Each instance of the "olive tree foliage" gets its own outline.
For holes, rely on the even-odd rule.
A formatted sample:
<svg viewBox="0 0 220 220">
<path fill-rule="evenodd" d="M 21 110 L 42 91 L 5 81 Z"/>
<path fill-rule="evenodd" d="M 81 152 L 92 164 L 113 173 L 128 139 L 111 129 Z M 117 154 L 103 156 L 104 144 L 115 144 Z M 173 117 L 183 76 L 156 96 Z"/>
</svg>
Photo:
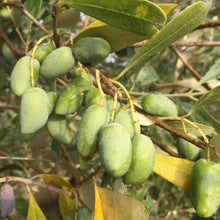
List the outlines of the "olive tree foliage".
<svg viewBox="0 0 220 220">
<path fill-rule="evenodd" d="M 219 13 L 220 5 L 219 1 L 172 1 L 122 0 L 60 0 L 40 1 L 28 0 L 1 0 L 0 7 L 0 137 L 0 210 L 1 218 L 10 215 L 11 218 L 32 219 L 153 219 L 166 217 L 172 219 L 198 219 L 206 217 L 212 218 L 219 215 L 217 211 L 220 201 L 220 167 L 219 163 L 220 121 L 219 101 L 220 97 L 220 50 Z"/>
</svg>

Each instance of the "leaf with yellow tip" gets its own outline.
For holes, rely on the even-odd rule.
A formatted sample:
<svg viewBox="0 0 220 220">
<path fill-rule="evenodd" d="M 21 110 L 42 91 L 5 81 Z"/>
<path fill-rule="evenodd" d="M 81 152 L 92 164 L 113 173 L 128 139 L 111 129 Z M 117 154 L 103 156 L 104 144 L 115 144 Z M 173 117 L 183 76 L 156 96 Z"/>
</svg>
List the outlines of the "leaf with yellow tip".
<svg viewBox="0 0 220 220">
<path fill-rule="evenodd" d="M 158 6 L 163 10 L 166 15 L 170 13 L 173 9 L 177 7 L 177 4 L 157 4 L 157 6 Z"/>
<path fill-rule="evenodd" d="M 95 183 L 94 182 L 95 196 L 95 207 L 94 216 L 94 220 L 104 220 L 102 205 L 101 199 L 100 198 L 99 191 Z"/>
<path fill-rule="evenodd" d="M 194 165 L 194 162 L 188 160 L 170 156 L 157 154 L 156 156 L 156 160 L 155 165 L 153 170 L 154 172 L 173 184 L 183 189 L 188 190 L 189 186 L 189 182 L 191 171 Z"/>
</svg>

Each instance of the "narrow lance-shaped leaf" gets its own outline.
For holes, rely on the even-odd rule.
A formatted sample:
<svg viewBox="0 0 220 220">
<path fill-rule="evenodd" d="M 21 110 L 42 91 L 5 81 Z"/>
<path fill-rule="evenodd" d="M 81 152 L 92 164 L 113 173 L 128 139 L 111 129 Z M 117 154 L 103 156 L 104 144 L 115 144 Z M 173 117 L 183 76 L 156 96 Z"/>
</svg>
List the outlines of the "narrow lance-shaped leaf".
<svg viewBox="0 0 220 220">
<path fill-rule="evenodd" d="M 199 99 L 192 107 L 189 112 L 189 114 L 190 114 L 198 108 L 204 106 L 202 105 L 208 104 L 218 99 L 220 99 L 220 86 L 217 87 L 211 90 L 199 98 Z"/>
<path fill-rule="evenodd" d="M 99 193 L 98 189 L 95 183 L 94 182 L 95 196 L 95 205 L 94 216 L 94 220 L 104 220 L 103 212 L 102 208 L 102 204 Z"/>
<path fill-rule="evenodd" d="M 124 30 L 132 32 L 137 34 L 144 35 L 149 35 L 149 31 L 152 35 L 157 32 L 157 28 L 153 25 L 158 25 L 162 26 L 166 20 L 166 16 L 162 9 L 158 6 L 150 1 L 140 0 L 120 0 L 122 1 L 114 0 L 109 1 L 103 0 L 62 0 L 63 3 L 67 5 L 85 13 L 110 25 L 118 28 Z"/>
<path fill-rule="evenodd" d="M 145 62 L 153 55 L 158 52 L 168 47 L 174 42 L 182 37 L 194 29 L 204 20 L 208 12 L 212 2 L 207 3 L 199 1 L 193 4 L 185 9 L 176 16 L 165 26 L 156 34 L 149 40 L 147 41 L 145 45 L 141 47 L 137 53 L 131 60 L 128 64 L 120 74 L 121 76 L 130 69 L 140 63 Z"/>
<path fill-rule="evenodd" d="M 153 170 L 154 172 L 173 184 L 183 189 L 188 190 L 191 171 L 194 164 L 194 162 L 184 159 L 174 157 L 170 156 L 157 154 L 156 157 L 156 162 Z"/>
<path fill-rule="evenodd" d="M 220 77 L 220 57 L 214 64 L 203 77 L 200 81 L 199 83 L 202 84 L 210 80 L 215 79 Z"/>
</svg>

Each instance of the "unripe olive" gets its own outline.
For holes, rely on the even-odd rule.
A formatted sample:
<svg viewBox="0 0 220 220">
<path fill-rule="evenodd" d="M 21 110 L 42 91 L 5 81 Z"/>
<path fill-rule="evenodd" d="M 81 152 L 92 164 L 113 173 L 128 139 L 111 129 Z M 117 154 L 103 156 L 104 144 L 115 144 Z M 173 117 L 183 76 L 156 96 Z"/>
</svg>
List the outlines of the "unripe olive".
<svg viewBox="0 0 220 220">
<path fill-rule="evenodd" d="M 31 87 L 31 69 L 30 71 L 31 58 L 27 56 L 24 56 L 18 60 L 13 69 L 11 75 L 11 88 L 14 93 L 19 96 L 21 96 L 23 93 L 25 91 Z M 33 62 L 34 71 L 33 72 L 34 81 L 36 82 L 38 78 L 40 65 L 39 61 L 34 59 Z"/>
<path fill-rule="evenodd" d="M 111 50 L 110 44 L 105 40 L 101 38 L 97 37 L 85 37 L 83 38 L 82 38 L 75 43 L 73 47 L 73 53 L 77 60 L 78 60 L 82 63 L 96 63 L 104 61 L 105 58 L 110 54 Z"/>
<path fill-rule="evenodd" d="M 107 99 L 106 102 L 105 107 L 109 112 L 110 114 L 113 107 L 113 99 Z M 120 102 L 117 102 L 116 105 L 115 113 L 118 113 L 120 110 L 120 106 L 121 108 Z"/>
<path fill-rule="evenodd" d="M 115 122 L 119 123 L 120 124 L 125 127 L 130 135 L 131 139 L 135 134 L 135 130 L 134 125 L 131 114 L 130 110 L 125 110 L 127 111 L 119 111 L 116 115 L 114 121 Z M 139 132 L 140 130 L 140 126 L 137 122 L 138 128 Z"/>
<path fill-rule="evenodd" d="M 48 120 L 47 125 L 48 130 L 52 137 L 54 137 L 54 138 L 62 143 L 66 144 L 70 144 L 72 140 L 72 137 L 71 132 L 68 126 L 67 121 L 65 117 L 56 115 L 52 115 Z"/>
<path fill-rule="evenodd" d="M 195 145 L 179 137 L 177 139 L 177 149 L 179 153 L 181 156 L 190 160 L 195 161 L 201 158 L 203 150 Z M 189 135 L 191 137 L 196 138 L 196 136 L 191 133 L 186 134 Z"/>
<path fill-rule="evenodd" d="M 43 76 L 47 78 L 54 78 L 67 73 L 72 69 L 75 63 L 75 60 L 72 54 L 72 52 L 70 48 L 66 46 L 63 46 L 51 52 L 44 60 L 41 65 L 40 72 L 42 75 Z"/>
<path fill-rule="evenodd" d="M 155 152 L 155 148 L 150 138 L 144 135 L 140 134 L 133 137 L 132 142 L 132 159 L 130 167 L 128 171 L 123 177 L 123 182 L 127 184 L 139 184 L 146 180 L 148 178 L 152 171 L 155 163 L 155 156 L 156 156 Z"/>
<path fill-rule="evenodd" d="M 102 95 L 99 89 L 97 88 L 92 88 L 88 90 L 85 95 L 84 104 L 87 108 L 92 105 L 96 104 L 100 104 L 100 103 L 102 99 Z M 106 105 L 106 100 L 104 97 L 103 104 L 104 105 Z"/>
<path fill-rule="evenodd" d="M 84 97 L 84 93 L 83 92 L 87 91 L 90 87 L 90 83 L 89 81 L 82 78 L 77 78 L 70 84 L 69 84 L 61 94 L 58 99 L 57 102 L 55 109 L 55 113 L 58 114 L 63 115 L 72 113 L 78 110 L 81 105 L 82 105 Z"/>
<path fill-rule="evenodd" d="M 72 75 L 73 80 L 74 79 L 77 78 L 83 78 L 89 81 L 90 81 L 90 76 L 89 75 L 84 68 L 78 67 L 78 69 L 77 67 Z"/>
<path fill-rule="evenodd" d="M 9 48 L 7 44 L 3 43 L 2 46 L 2 54 L 5 59 L 10 62 L 12 62 L 16 60 L 16 59 L 10 48 Z"/>
<path fill-rule="evenodd" d="M 219 207 L 220 201 L 220 164 L 210 161 L 209 162 L 204 159 L 198 159 L 200 160 L 196 161 L 192 170 L 190 178 L 190 188 L 191 198 L 194 206 L 197 213 L 200 217 L 204 217 L 206 218 L 211 216 L 216 212 L 218 207 Z"/>
<path fill-rule="evenodd" d="M 0 19 L 4 21 L 6 21 L 10 19 L 11 18 L 11 14 L 9 10 L 6 8 L 2 8 L 0 11 Z"/>
<path fill-rule="evenodd" d="M 166 117 L 170 116 L 175 117 L 178 115 L 178 111 L 176 105 L 170 99 L 165 96 L 157 94 L 151 94 L 145 96 L 142 101 L 142 106 L 145 112 L 155 115 L 163 116 Z"/>
<path fill-rule="evenodd" d="M 47 92 L 48 97 L 49 101 L 49 116 L 51 114 L 54 108 L 56 102 L 57 96 L 57 94 L 55 92 L 51 91 L 49 92 Z"/>
<path fill-rule="evenodd" d="M 108 122 L 109 118 L 109 114 L 106 109 L 98 105 L 91 105 L 85 112 L 83 116 L 79 127 L 78 130 L 76 139 L 77 143 L 77 149 L 79 153 L 82 157 L 93 157 L 94 153 L 98 150 L 98 133 L 101 127 Z"/>
<path fill-rule="evenodd" d="M 110 174 L 114 177 L 120 177 L 124 175 L 128 170 L 130 166 L 131 162 L 132 154 L 132 146 L 130 136 L 126 129 L 121 125 L 117 123 L 112 123 L 106 125 L 102 127 L 99 133 L 99 150 L 102 162 L 106 172 Z"/>
<path fill-rule="evenodd" d="M 52 52 L 55 48 L 52 44 L 46 43 L 48 44 L 43 44 L 39 45 L 35 51 L 34 58 L 35 59 L 36 59 L 41 63 L 42 63 L 44 59 L 48 56 L 48 54 Z M 31 56 L 32 52 L 32 50 L 31 50 L 25 55 L 27 56 Z"/>
<path fill-rule="evenodd" d="M 39 88 L 30 88 L 23 93 L 21 100 L 20 115 L 21 133 L 26 134 L 32 133 L 44 126 L 47 121 L 49 114 L 49 102 L 47 94 L 45 91 Z"/>
</svg>

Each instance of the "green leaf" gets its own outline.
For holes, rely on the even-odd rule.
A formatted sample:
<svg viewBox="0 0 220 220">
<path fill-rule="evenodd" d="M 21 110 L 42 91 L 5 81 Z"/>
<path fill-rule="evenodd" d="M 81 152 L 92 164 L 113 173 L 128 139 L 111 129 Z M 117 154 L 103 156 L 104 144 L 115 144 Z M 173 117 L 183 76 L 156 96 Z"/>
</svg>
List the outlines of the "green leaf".
<svg viewBox="0 0 220 220">
<path fill-rule="evenodd" d="M 209 81 L 209 80 L 216 79 L 220 77 L 220 59 L 217 59 L 213 66 L 209 69 L 209 70 L 203 77 L 199 82 L 201 84 L 202 84 Z"/>
<path fill-rule="evenodd" d="M 215 129 L 212 127 L 198 123 L 193 122 L 195 123 L 194 124 L 198 126 L 204 133 L 206 135 L 208 135 L 212 133 Z M 166 121 L 166 123 L 174 128 L 177 128 L 175 129 L 182 131 L 180 132 L 184 132 L 183 125 L 182 127 L 182 122 L 180 121 Z M 201 132 L 200 134 L 197 129 L 190 124 L 189 123 L 185 123 L 185 126 L 187 130 L 189 133 L 193 133 L 194 135 L 198 137 L 201 136 Z"/>
<path fill-rule="evenodd" d="M 149 35 L 143 36 L 138 35 L 130 32 L 124 31 L 106 24 L 100 21 L 96 21 L 94 22 L 83 29 L 75 35 L 74 36 L 74 43 L 78 41 L 80 39 L 84 37 L 100 37 L 108 41 L 111 46 L 111 52 L 115 52 L 132 45 L 137 42 L 144 40 L 147 38 L 152 36 L 152 35 L 149 31 Z"/>
<path fill-rule="evenodd" d="M 152 56 L 159 51 L 163 50 L 169 46 L 174 42 L 182 37 L 191 31 L 199 25 L 205 18 L 208 12 L 212 2 L 207 3 L 199 1 L 193 4 L 185 9 L 176 16 L 165 26 L 156 34 L 141 47 L 137 53 L 131 60 L 128 64 L 120 74 L 122 75 L 133 67 L 140 63 L 145 62 Z"/>
<path fill-rule="evenodd" d="M 163 25 L 166 20 L 166 16 L 162 9 L 155 4 L 149 1 L 137 0 L 120 0 L 122 1 L 114 0 L 109 1 L 103 0 L 62 0 L 63 3 L 87 14 L 112 26 L 141 35 L 149 35 L 149 31 L 152 35 L 157 32 L 157 28 L 153 25 Z"/>
<path fill-rule="evenodd" d="M 158 6 L 163 10 L 166 15 L 170 13 L 173 9 L 177 7 L 177 4 L 157 4 L 157 6 Z"/>
<path fill-rule="evenodd" d="M 189 114 L 190 114 L 196 110 L 196 109 L 205 105 L 206 104 L 208 104 L 220 98 L 220 86 L 217 87 L 211 90 L 199 98 L 197 102 L 194 104 L 189 112 Z"/>
<path fill-rule="evenodd" d="M 28 211 L 27 220 L 46 220 L 46 217 L 45 216 L 38 205 L 33 196 L 30 192 L 29 194 L 29 207 Z"/>
</svg>

